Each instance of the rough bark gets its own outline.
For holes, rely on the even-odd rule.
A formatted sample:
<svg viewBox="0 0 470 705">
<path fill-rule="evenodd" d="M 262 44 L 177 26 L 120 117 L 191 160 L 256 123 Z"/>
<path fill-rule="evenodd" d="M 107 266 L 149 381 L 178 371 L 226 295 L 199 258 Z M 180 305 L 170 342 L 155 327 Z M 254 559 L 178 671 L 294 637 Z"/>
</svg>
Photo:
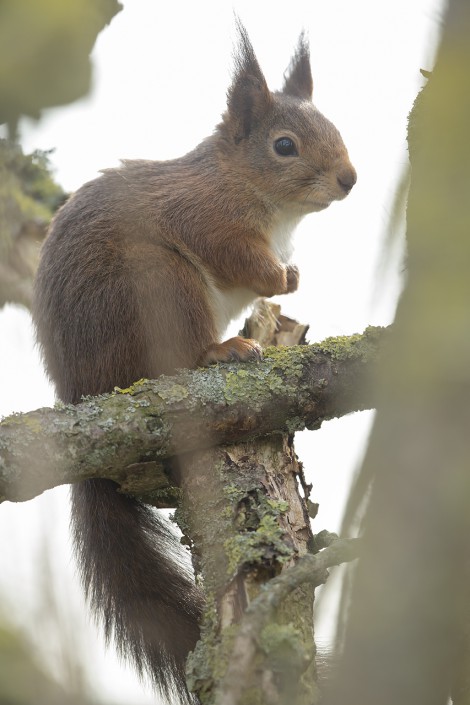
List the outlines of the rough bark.
<svg viewBox="0 0 470 705">
<path fill-rule="evenodd" d="M 207 605 L 203 628 L 203 636 L 189 662 L 189 684 L 203 703 L 213 703 L 216 691 L 229 665 L 237 661 L 238 652 L 233 649 L 240 621 L 247 607 L 271 579 L 292 565 L 312 547 L 313 541 L 305 499 L 299 491 L 297 479 L 302 472 L 287 434 L 277 434 L 266 438 L 199 452 L 186 459 L 189 469 L 183 484 L 183 513 L 186 534 L 191 536 L 198 572 L 203 576 Z M 313 585 L 302 585 L 293 592 L 288 602 L 281 603 L 269 623 L 261 633 L 248 670 L 244 672 L 244 687 L 242 695 L 237 701 L 241 704 L 286 701 L 306 705 L 316 701 L 313 622 Z"/>
<path fill-rule="evenodd" d="M 176 516 L 186 538 L 190 542 L 197 577 L 202 578 L 207 601 L 202 638 L 188 665 L 189 684 L 204 703 L 272 704 L 289 701 L 294 705 L 310 705 L 318 701 L 312 612 L 315 585 L 326 580 L 325 565 L 313 572 L 311 581 L 305 571 L 291 575 L 298 561 L 321 548 L 312 535 L 308 512 L 308 489 L 292 444 L 292 432 L 300 428 L 318 428 L 326 418 L 373 406 L 373 397 L 367 382 L 378 358 L 383 334 L 381 329 L 368 329 L 363 335 L 326 340 L 324 344 L 267 350 L 264 361 L 253 365 L 229 365 L 194 371 L 181 371 L 178 376 L 138 382 L 131 387 L 99 398 L 86 399 L 80 406 L 41 410 L 4 419 L 0 427 L 0 461 L 2 494 L 8 499 L 25 499 L 51 485 L 94 477 L 105 477 L 119 481 L 122 491 L 143 496 L 158 506 L 174 506 L 176 493 L 181 500 Z M 266 303 L 246 324 L 246 334 L 258 336 L 264 343 L 298 343 L 304 340 L 307 327 L 284 318 L 276 306 Z M 277 576 L 286 576 L 286 583 L 274 584 L 274 598 L 269 600 L 269 613 L 261 608 L 261 622 L 255 608 L 253 625 L 245 614 L 248 607 L 266 599 L 265 587 Z M 248 670 L 243 655 L 248 623 L 251 659 Z M 232 687 L 241 667 L 245 672 L 243 688 Z M 178 474 L 179 490 L 170 484 L 169 475 Z"/>
<path fill-rule="evenodd" d="M 329 568 L 351 561 L 359 556 L 359 539 L 340 539 L 334 534 L 322 532 L 314 537 L 318 553 L 308 553 L 301 558 L 293 568 L 286 569 L 280 576 L 273 578 L 263 591 L 255 598 L 247 608 L 234 641 L 231 658 L 224 678 L 219 686 L 216 696 L 216 705 L 236 705 L 241 699 L 242 695 L 247 688 L 247 675 L 252 673 L 259 644 L 262 640 L 263 631 L 270 622 L 282 603 L 287 599 L 292 600 L 292 596 L 300 586 L 307 584 L 314 588 L 326 582 Z M 299 668 L 297 663 L 297 667 L 289 677 L 297 678 Z M 287 702 L 295 702 L 295 692 L 293 699 L 291 694 Z M 286 660 L 285 667 L 290 669 L 290 665 Z M 308 621 L 308 616 L 304 614 L 304 622 Z"/>
<path fill-rule="evenodd" d="M 191 371 L 184 370 L 174 377 L 163 377 L 155 381 L 139 381 L 126 390 L 116 389 L 112 394 L 86 399 L 78 406 L 63 406 L 10 416 L 0 423 L 0 500 L 25 501 L 51 487 L 92 477 L 108 478 L 117 481 L 125 492 L 145 495 L 159 506 L 175 506 L 164 466 L 167 458 L 201 447 L 243 441 L 275 431 L 292 433 L 303 428 L 318 428 L 324 420 L 375 406 L 374 394 L 369 381 L 376 362 L 384 335 L 382 329 L 370 328 L 362 335 L 327 339 L 323 344 L 266 350 L 263 362 L 243 365 L 232 364 Z"/>
<path fill-rule="evenodd" d="M 182 474 L 182 505 L 177 514 L 181 528 L 191 543 L 196 574 L 202 579 L 207 603 L 202 630 L 202 637 L 188 663 L 188 683 L 203 704 L 234 705 L 265 705 L 289 702 L 293 705 L 312 705 L 319 700 L 315 663 L 313 607 L 315 580 L 297 578 L 307 553 L 320 550 L 312 534 L 308 511 L 309 486 L 305 482 L 301 466 L 294 452 L 292 435 L 278 433 L 246 441 L 179 456 L 179 467 Z M 296 344 L 304 340 L 306 328 L 280 315 L 278 308 L 266 301 L 246 323 L 245 335 L 254 335 L 265 344 L 278 343 Z M 307 570 L 308 575 L 318 579 L 320 573 Z M 320 582 L 326 581 L 326 571 L 322 570 Z"/>
</svg>

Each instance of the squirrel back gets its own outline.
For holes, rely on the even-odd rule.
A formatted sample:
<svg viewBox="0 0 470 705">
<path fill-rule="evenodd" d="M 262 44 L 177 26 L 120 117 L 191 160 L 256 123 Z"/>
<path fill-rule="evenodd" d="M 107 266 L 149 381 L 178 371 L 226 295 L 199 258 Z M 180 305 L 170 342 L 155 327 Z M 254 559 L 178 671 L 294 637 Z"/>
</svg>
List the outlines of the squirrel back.
<svg viewBox="0 0 470 705">
<path fill-rule="evenodd" d="M 308 45 L 302 35 L 280 92 L 270 92 L 244 28 L 238 24 L 239 42 L 233 81 L 228 92 L 226 112 L 213 134 L 183 158 L 162 162 L 139 160 L 123 162 L 121 167 L 107 170 L 77 191 L 55 216 L 43 249 L 35 287 L 34 318 L 46 368 L 62 401 L 77 404 L 82 396 L 110 392 L 116 385 L 124 388 L 139 378 L 154 378 L 179 368 L 235 359 L 248 361 L 261 353 L 256 341 L 236 337 L 221 343 L 226 324 L 258 297 L 289 293 L 298 287 L 298 269 L 290 263 L 290 235 L 303 215 L 323 209 L 348 195 L 357 178 L 337 129 L 311 104 L 312 84 Z M 107 639 L 114 635 L 119 651 L 132 659 L 140 672 L 148 672 L 165 697 L 177 692 L 181 701 L 188 698 L 184 678 L 185 658 L 196 642 L 203 599 L 182 564 L 178 543 L 156 512 L 134 499 L 118 493 L 113 482 L 92 479 L 75 485 L 72 494 L 73 533 L 83 584 L 96 616 L 104 623 Z"/>
</svg>

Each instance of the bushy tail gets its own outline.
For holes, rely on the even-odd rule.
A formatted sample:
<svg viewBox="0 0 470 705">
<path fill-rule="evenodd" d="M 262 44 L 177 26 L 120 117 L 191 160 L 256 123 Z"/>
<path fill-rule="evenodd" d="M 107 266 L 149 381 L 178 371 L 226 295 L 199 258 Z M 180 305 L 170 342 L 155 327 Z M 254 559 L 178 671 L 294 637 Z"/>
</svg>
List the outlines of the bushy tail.
<svg viewBox="0 0 470 705">
<path fill-rule="evenodd" d="M 192 699 L 187 692 L 184 675 L 186 657 L 199 638 L 198 624 L 202 607 L 202 598 L 195 586 L 188 568 L 177 562 L 182 549 L 166 522 L 151 508 L 130 497 L 117 492 L 115 483 L 107 480 L 87 480 L 72 487 L 72 524 L 74 541 L 81 577 L 87 597 L 98 621 L 104 625 L 106 640 L 114 638 L 119 654 L 132 660 L 140 674 L 148 673 L 159 690 L 168 699 L 176 695 L 180 702 L 188 702 Z"/>
</svg>

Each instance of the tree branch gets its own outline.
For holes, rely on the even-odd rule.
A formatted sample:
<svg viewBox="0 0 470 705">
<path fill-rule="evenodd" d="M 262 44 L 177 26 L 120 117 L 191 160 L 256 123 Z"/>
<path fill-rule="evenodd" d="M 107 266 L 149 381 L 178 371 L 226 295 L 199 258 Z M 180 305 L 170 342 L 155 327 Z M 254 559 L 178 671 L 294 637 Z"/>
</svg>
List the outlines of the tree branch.
<svg viewBox="0 0 470 705">
<path fill-rule="evenodd" d="M 361 335 L 328 339 L 321 344 L 267 350 L 261 363 L 222 365 L 205 369 L 183 370 L 173 377 L 162 377 L 155 381 L 142 380 L 125 390 L 116 389 L 112 394 L 86 399 L 77 406 L 59 406 L 11 416 L 0 422 L 0 500 L 24 501 L 54 486 L 94 477 L 116 480 L 125 492 L 141 494 L 168 487 L 170 483 L 163 470 L 163 461 L 172 456 L 200 448 L 241 441 L 272 432 L 319 428 L 323 420 L 374 407 L 375 398 L 369 381 L 377 359 L 385 329 L 369 328 Z M 158 504 L 165 506 L 172 501 L 165 497 Z"/>
<path fill-rule="evenodd" d="M 296 564 L 269 582 L 264 589 L 248 606 L 242 619 L 234 642 L 227 672 L 216 697 L 216 705 L 235 705 L 239 702 L 248 681 L 247 675 L 254 666 L 258 643 L 260 642 L 263 629 L 281 603 L 298 587 L 307 582 L 317 586 L 325 583 L 328 576 L 328 568 L 357 559 L 359 552 L 359 539 L 340 539 L 331 533 L 326 547 L 320 553 L 303 555 Z"/>
</svg>

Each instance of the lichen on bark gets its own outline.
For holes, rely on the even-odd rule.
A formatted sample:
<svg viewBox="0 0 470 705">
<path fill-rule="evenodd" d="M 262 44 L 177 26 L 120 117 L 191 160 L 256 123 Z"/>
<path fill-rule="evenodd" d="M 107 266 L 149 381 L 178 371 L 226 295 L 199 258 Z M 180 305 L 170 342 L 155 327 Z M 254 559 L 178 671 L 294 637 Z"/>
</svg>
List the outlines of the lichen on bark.
<svg viewBox="0 0 470 705">
<path fill-rule="evenodd" d="M 77 406 L 64 405 L 10 416 L 0 422 L 0 498 L 15 501 L 26 500 L 56 485 L 97 477 L 126 482 L 130 471 L 133 477 L 133 493 L 150 492 L 153 462 L 160 464 L 167 458 L 205 446 L 243 441 L 273 432 L 292 433 L 303 428 L 318 428 L 324 420 L 362 409 L 373 408 L 375 401 L 373 388 L 367 383 L 373 373 L 384 336 L 383 329 L 368 329 L 362 336 L 331 343 L 267 350 L 264 361 L 241 366 L 234 363 L 196 370 L 181 370 L 173 377 L 162 377 L 157 380 L 139 380 L 126 390 L 116 389 L 113 393 L 86 399 Z M 136 463 L 140 465 L 141 488 L 134 470 Z M 170 500 L 162 498 L 162 505 L 167 507 Z M 160 478 L 154 488 L 161 492 Z"/>
<path fill-rule="evenodd" d="M 246 608 L 270 579 L 292 565 L 308 551 L 312 538 L 305 500 L 299 490 L 298 475 L 302 472 L 288 434 L 276 434 L 266 438 L 191 454 L 180 461 L 183 468 L 183 506 L 181 512 L 186 533 L 191 537 L 197 573 L 201 576 L 208 603 L 200 642 L 188 665 L 189 682 L 203 703 L 214 703 L 215 685 L 222 680 L 232 655 L 232 645 L 237 632 L 237 626 Z M 300 705 L 314 702 L 316 696 L 312 610 L 313 606 L 313 587 L 303 585 L 292 594 L 288 602 L 278 610 L 274 620 L 262 634 L 258 648 L 251 663 L 240 705 L 251 705 L 266 702 L 266 691 L 274 691 Z"/>
</svg>

